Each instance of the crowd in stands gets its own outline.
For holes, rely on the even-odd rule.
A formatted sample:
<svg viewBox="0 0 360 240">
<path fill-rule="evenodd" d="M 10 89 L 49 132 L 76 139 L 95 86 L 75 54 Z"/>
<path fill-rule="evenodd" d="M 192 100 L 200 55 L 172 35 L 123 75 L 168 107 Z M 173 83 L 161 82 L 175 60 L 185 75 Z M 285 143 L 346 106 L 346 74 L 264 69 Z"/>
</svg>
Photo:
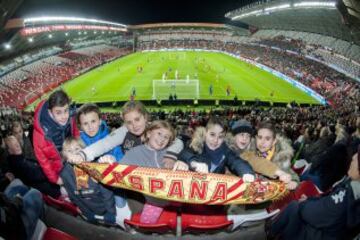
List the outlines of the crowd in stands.
<svg viewBox="0 0 360 240">
<path fill-rule="evenodd" d="M 69 80 L 82 73 L 107 62 L 111 60 L 122 56 L 128 54 L 131 50 L 127 48 L 120 48 L 104 45 L 100 45 L 98 46 L 88 47 L 84 49 L 80 49 L 61 53 L 55 56 L 51 56 L 37 61 L 25 66 L 21 67 L 14 71 L 0 78 L 0 98 L 1 106 L 9 106 L 17 108 L 21 108 L 46 92 L 66 81 Z"/>
<path fill-rule="evenodd" d="M 78 109 L 73 108 L 65 92 L 58 90 L 51 94 L 48 100 L 43 100 L 38 106 L 34 114 L 19 115 L 12 113 L 2 115 L 2 140 L 0 162 L 1 183 L 6 185 L 18 178 L 27 185 L 52 198 L 75 204 L 84 220 L 96 224 L 117 225 L 128 232 L 130 226 L 136 227 L 157 224 L 163 214 L 169 214 L 175 206 L 171 202 L 145 197 L 141 206 L 132 203 L 132 193 L 120 191 L 111 191 L 90 178 L 75 165 L 84 161 L 95 161 L 105 163 L 117 162 L 131 165 L 208 173 L 233 174 L 242 177 L 245 182 L 251 182 L 260 176 L 265 179 L 280 179 L 292 194 L 290 200 L 269 208 L 282 208 L 277 218 L 268 221 L 267 229 L 269 236 L 295 237 L 304 239 L 311 234 L 311 239 L 323 239 L 317 236 L 330 236 L 336 239 L 350 239 L 359 234 L 360 214 L 359 197 L 360 173 L 358 153 L 360 138 L 360 113 L 359 104 L 348 104 L 337 110 L 328 106 L 275 108 L 245 107 L 206 111 L 190 111 L 176 110 L 171 112 L 157 111 L 149 113 L 141 102 L 129 101 L 123 106 L 122 113 L 102 113 L 95 104 L 85 104 Z M 194 222 L 204 218 L 205 211 L 224 216 L 226 220 L 226 227 L 243 219 L 244 209 L 234 206 L 228 208 L 213 208 L 205 206 L 193 212 L 187 213 Z M 219 229 L 208 223 L 198 229 Z M 310 223 L 311 228 L 300 225 Z M 38 171 L 38 174 L 29 174 Z"/>
</svg>

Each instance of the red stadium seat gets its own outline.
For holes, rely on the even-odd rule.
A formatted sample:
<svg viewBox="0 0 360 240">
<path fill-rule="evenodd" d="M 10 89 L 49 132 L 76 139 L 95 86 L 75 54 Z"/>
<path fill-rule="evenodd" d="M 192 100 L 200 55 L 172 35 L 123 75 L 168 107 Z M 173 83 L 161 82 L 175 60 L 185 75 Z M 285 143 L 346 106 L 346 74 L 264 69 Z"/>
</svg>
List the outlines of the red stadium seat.
<svg viewBox="0 0 360 240">
<path fill-rule="evenodd" d="M 79 210 L 77 206 L 71 203 L 60 199 L 56 199 L 49 196 L 43 194 L 43 198 L 46 204 L 60 210 L 68 213 L 74 216 L 78 216 L 79 214 Z"/>
<path fill-rule="evenodd" d="M 181 220 L 182 230 L 185 232 L 203 232 L 214 231 L 224 229 L 230 226 L 233 222 L 228 220 L 227 217 L 226 210 L 221 206 L 192 205 L 188 205 L 183 207 L 183 211 L 181 214 Z"/>
<path fill-rule="evenodd" d="M 78 239 L 66 233 L 61 231 L 54 228 L 48 228 L 45 233 L 42 239 L 43 240 L 76 240 Z"/>
<path fill-rule="evenodd" d="M 157 223 L 155 224 L 148 224 L 140 223 L 140 217 L 141 213 L 137 213 L 132 216 L 130 220 L 125 220 L 125 223 L 131 226 L 140 231 L 145 232 L 154 232 L 159 233 L 174 232 L 176 231 L 177 221 L 177 214 L 176 209 L 172 208 L 166 208 L 162 213 Z"/>
</svg>

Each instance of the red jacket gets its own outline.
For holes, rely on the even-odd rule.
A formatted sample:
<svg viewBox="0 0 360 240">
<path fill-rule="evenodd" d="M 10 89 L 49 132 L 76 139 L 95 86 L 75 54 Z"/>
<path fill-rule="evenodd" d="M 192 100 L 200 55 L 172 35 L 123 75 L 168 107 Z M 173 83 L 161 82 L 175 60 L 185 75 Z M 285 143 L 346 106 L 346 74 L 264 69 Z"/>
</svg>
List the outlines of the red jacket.
<svg viewBox="0 0 360 240">
<path fill-rule="evenodd" d="M 47 102 L 45 101 L 40 102 L 35 111 L 34 122 L 33 141 L 34 147 L 34 151 L 37 159 L 43 171 L 49 180 L 49 181 L 53 183 L 57 183 L 59 176 L 60 172 L 63 167 L 61 156 L 54 143 L 50 137 L 46 136 L 44 128 L 40 121 L 40 116 L 43 111 L 44 105 Z M 79 131 L 77 127 L 75 117 L 70 117 L 71 135 L 75 137 L 79 137 Z"/>
</svg>

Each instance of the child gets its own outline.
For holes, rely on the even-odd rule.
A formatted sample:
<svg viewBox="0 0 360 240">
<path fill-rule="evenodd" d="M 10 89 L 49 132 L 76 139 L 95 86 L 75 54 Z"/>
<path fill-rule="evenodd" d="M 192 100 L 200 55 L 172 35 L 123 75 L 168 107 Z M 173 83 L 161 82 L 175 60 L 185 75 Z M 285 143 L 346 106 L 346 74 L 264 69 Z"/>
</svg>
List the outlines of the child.
<svg viewBox="0 0 360 240">
<path fill-rule="evenodd" d="M 129 101 L 124 106 L 122 110 L 122 116 L 124 121 L 124 125 L 103 139 L 87 147 L 81 151 L 81 154 L 69 157 L 73 163 L 79 163 L 85 160 L 88 161 L 93 161 L 97 157 L 117 146 L 121 145 L 123 152 L 125 153 L 134 147 L 141 145 L 144 138 L 144 133 L 147 123 L 149 120 L 149 115 L 145 107 L 141 102 L 133 101 Z M 172 168 L 173 164 L 177 158 L 177 154 L 183 149 L 183 144 L 181 140 L 175 139 L 173 143 L 167 150 L 163 160 L 166 164 L 167 168 Z"/>
<path fill-rule="evenodd" d="M 80 136 L 86 146 L 90 145 L 104 138 L 109 135 L 109 131 L 105 121 L 101 120 L 100 111 L 99 107 L 94 104 L 85 104 L 79 108 L 77 114 L 77 122 L 79 123 L 81 131 Z M 119 146 L 116 146 L 105 154 L 112 155 L 117 162 L 124 156 Z"/>
<path fill-rule="evenodd" d="M 358 148 L 358 152 L 353 156 L 351 165 L 348 171 L 348 177 L 335 186 L 333 190 L 329 193 L 316 198 L 303 199 L 302 201 L 294 201 L 288 205 L 286 209 L 274 220 L 270 226 L 269 232 L 272 237 L 278 237 L 282 239 L 353 239 L 355 234 L 359 234 L 360 217 L 360 148 Z"/>
<path fill-rule="evenodd" d="M 234 152 L 239 154 L 242 159 L 249 162 L 254 171 L 268 177 L 273 178 L 279 177 L 280 180 L 286 182 L 284 183 L 289 183 L 291 180 L 291 176 L 280 169 L 276 164 L 261 157 L 255 156 L 255 154 L 250 151 L 251 136 L 253 132 L 252 125 L 247 120 L 242 119 L 234 123 L 232 127 L 232 135 L 227 135 L 227 142 L 229 146 Z"/>
<path fill-rule="evenodd" d="M 256 140 L 256 150 L 251 152 L 246 155 L 246 159 L 250 162 L 251 161 L 256 161 L 256 159 L 261 158 L 265 159 L 273 163 L 282 171 L 286 173 L 291 175 L 291 180 L 287 181 L 286 185 L 288 189 L 292 190 L 296 188 L 299 182 L 299 178 L 295 172 L 291 168 L 291 160 L 293 156 L 293 150 L 291 146 L 283 136 L 277 135 L 275 129 L 271 123 L 260 123 L 257 133 L 255 140 Z"/>
<path fill-rule="evenodd" d="M 218 118 L 210 118 L 205 129 L 201 127 L 197 128 L 189 148 L 182 151 L 179 158 L 189 164 L 195 171 L 207 173 L 207 172 L 225 174 L 226 167 L 234 174 L 242 177 L 244 181 L 251 182 L 255 179 L 254 173 L 250 165 L 230 150 L 224 141 L 226 132 L 223 122 Z"/>
<path fill-rule="evenodd" d="M 62 163 L 60 154 L 62 150 L 62 146 L 65 138 L 72 136 L 77 137 L 79 136 L 79 132 L 77 128 L 75 119 L 73 116 L 69 106 L 70 100 L 66 93 L 62 90 L 57 90 L 51 94 L 48 100 L 40 102 L 35 111 L 33 139 L 35 155 L 40 164 L 41 167 L 50 182 L 62 185 L 62 180 L 59 174 L 63 166 Z"/>
<path fill-rule="evenodd" d="M 111 224 L 115 223 L 115 215 L 116 213 L 114 196 L 112 192 L 95 181 L 87 174 L 77 167 L 73 166 L 66 162 L 68 158 L 68 153 L 73 154 L 79 152 L 84 146 L 80 139 L 77 139 L 70 137 L 65 140 L 63 145 L 62 154 L 64 161 L 64 166 L 60 174 L 67 192 L 71 201 L 78 206 L 85 219 L 91 222 L 98 223 L 96 222 Z"/>
<path fill-rule="evenodd" d="M 143 145 L 140 145 L 129 150 L 125 155 L 121 162 L 122 164 L 142 166 L 143 167 L 164 168 L 164 163 L 162 160 L 166 152 L 167 147 L 174 141 L 175 137 L 175 131 L 170 124 L 166 121 L 154 121 L 146 130 L 144 135 L 145 141 Z M 147 201 L 144 207 L 140 217 L 140 223 L 146 223 L 151 224 L 156 223 L 161 214 L 163 210 L 162 206 L 167 205 L 167 201 L 157 200 L 152 198 L 146 197 Z M 187 170 L 188 168 L 186 164 L 180 162 L 175 164 L 180 166 L 178 169 L 182 169 Z"/>
</svg>

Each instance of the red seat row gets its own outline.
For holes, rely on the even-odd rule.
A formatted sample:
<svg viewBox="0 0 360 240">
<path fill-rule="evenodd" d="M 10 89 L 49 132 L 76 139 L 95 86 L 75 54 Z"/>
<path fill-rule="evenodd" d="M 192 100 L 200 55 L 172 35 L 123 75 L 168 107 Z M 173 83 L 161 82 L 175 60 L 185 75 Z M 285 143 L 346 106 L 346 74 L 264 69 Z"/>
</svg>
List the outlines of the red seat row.
<svg viewBox="0 0 360 240">
<path fill-rule="evenodd" d="M 181 208 L 181 212 L 179 215 L 179 219 L 181 222 L 181 228 L 182 232 L 204 232 L 215 231 L 219 230 L 224 229 L 230 226 L 233 222 L 228 220 L 225 209 L 221 207 L 216 206 L 190 205 L 186 205 Z M 144 224 L 140 222 L 140 217 L 141 213 L 134 214 L 130 220 L 125 220 L 125 223 L 138 230 L 145 232 L 152 232 L 161 233 L 172 232 L 176 232 L 177 223 L 178 217 L 177 208 L 169 207 L 165 208 L 156 224 Z"/>
</svg>

